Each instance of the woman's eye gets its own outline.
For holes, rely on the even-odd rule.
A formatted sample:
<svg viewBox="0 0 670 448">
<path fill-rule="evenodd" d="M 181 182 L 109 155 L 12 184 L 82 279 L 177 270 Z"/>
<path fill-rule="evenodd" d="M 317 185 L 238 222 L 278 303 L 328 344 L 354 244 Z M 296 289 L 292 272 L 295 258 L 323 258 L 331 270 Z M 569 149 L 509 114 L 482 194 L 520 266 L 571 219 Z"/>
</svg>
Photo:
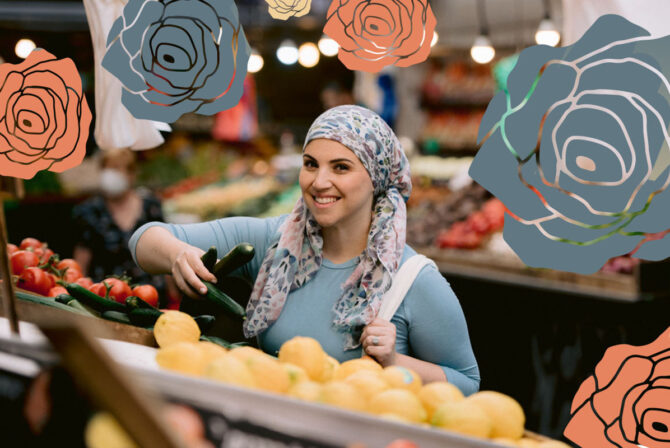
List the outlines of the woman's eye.
<svg viewBox="0 0 670 448">
<path fill-rule="evenodd" d="M 303 165 L 305 167 L 316 167 L 316 165 L 313 161 L 309 160 L 304 160 Z"/>
<path fill-rule="evenodd" d="M 336 171 L 348 171 L 349 167 L 347 165 L 343 164 L 336 164 L 334 168 L 335 168 Z"/>
</svg>

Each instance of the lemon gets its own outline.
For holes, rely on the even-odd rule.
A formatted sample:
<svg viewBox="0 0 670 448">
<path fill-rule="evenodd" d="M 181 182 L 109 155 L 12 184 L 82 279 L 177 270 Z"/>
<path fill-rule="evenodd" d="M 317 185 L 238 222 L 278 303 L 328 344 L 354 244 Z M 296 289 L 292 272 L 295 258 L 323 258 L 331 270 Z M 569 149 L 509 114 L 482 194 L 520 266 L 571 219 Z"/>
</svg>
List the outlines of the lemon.
<svg viewBox="0 0 670 448">
<path fill-rule="evenodd" d="M 369 359 L 364 359 L 360 358 L 358 359 L 354 359 L 341 363 L 337 369 L 333 377 L 334 380 L 344 380 L 350 375 L 360 370 L 371 370 L 380 372 L 384 369 L 376 362 Z"/>
<path fill-rule="evenodd" d="M 482 391 L 469 396 L 466 400 L 479 406 L 489 417 L 493 425 L 491 437 L 502 437 L 514 439 L 520 439 L 524 434 L 525 416 L 524 411 L 517 401 L 507 395 L 493 391 Z"/>
<path fill-rule="evenodd" d="M 292 397 L 300 399 L 306 401 L 318 401 L 321 395 L 322 385 L 319 383 L 308 380 L 303 382 L 298 383 L 291 386 L 287 394 Z"/>
<path fill-rule="evenodd" d="M 354 386 L 364 399 L 368 401 L 374 396 L 383 391 L 390 388 L 387 382 L 382 379 L 380 374 L 376 371 L 368 370 L 360 370 L 348 376 L 344 381 Z"/>
<path fill-rule="evenodd" d="M 206 341 L 199 341 L 197 344 L 202 354 L 206 364 L 208 364 L 216 359 L 221 356 L 225 355 L 228 351 L 223 347 L 214 343 Z"/>
<path fill-rule="evenodd" d="M 246 387 L 254 388 L 256 385 L 254 378 L 245 363 L 229 353 L 227 353 L 207 365 L 203 374 L 209 378 L 231 384 Z"/>
<path fill-rule="evenodd" d="M 517 446 L 521 448 L 539 448 L 540 444 L 541 443 L 533 439 L 527 438 L 523 438 L 517 441 Z"/>
<path fill-rule="evenodd" d="M 179 342 L 158 350 L 155 357 L 157 364 L 162 368 L 179 372 L 191 375 L 201 375 L 207 363 L 207 359 L 203 356 L 203 352 L 198 343 L 188 342 Z"/>
<path fill-rule="evenodd" d="M 283 343 L 279 351 L 278 357 L 281 362 L 290 363 L 298 366 L 304 369 L 308 376 L 313 380 L 318 380 L 321 378 L 326 361 L 327 354 L 323 350 L 319 342 L 312 338 L 297 336 Z"/>
<path fill-rule="evenodd" d="M 517 441 L 512 439 L 506 438 L 493 438 L 492 441 L 501 445 L 513 447 L 517 447 Z"/>
<path fill-rule="evenodd" d="M 319 379 L 320 382 L 324 383 L 331 380 L 335 377 L 336 372 L 339 368 L 340 364 L 336 359 L 330 356 L 327 356 L 321 377 Z"/>
<path fill-rule="evenodd" d="M 415 372 L 407 368 L 399 366 L 390 366 L 383 369 L 381 376 L 389 385 L 392 388 L 402 388 L 410 390 L 413 393 L 418 394 L 422 386 L 422 380 Z"/>
<path fill-rule="evenodd" d="M 571 448 L 570 446 L 560 441 L 554 440 L 546 440 L 548 441 L 543 441 L 538 444 L 537 447 L 540 448 Z"/>
<path fill-rule="evenodd" d="M 99 412 L 94 415 L 88 423 L 85 430 L 85 443 L 88 448 L 136 448 L 137 446 L 128 435 L 125 431 L 111 414 L 104 412 Z"/>
<path fill-rule="evenodd" d="M 261 355 L 266 356 L 272 358 L 261 350 L 252 347 L 246 346 L 236 347 L 229 351 L 230 354 L 244 362 L 246 362 L 249 358 Z"/>
<path fill-rule="evenodd" d="M 246 361 L 246 365 L 254 379 L 257 387 L 261 389 L 281 394 L 286 392 L 291 384 L 289 374 L 278 360 L 267 355 L 262 355 L 250 356 Z"/>
<path fill-rule="evenodd" d="M 460 401 L 464 399 L 464 396 L 460 390 L 452 384 L 443 381 L 439 381 L 424 385 L 417 394 L 428 414 L 428 420 L 430 420 L 437 407 L 445 402 L 454 401 Z"/>
<path fill-rule="evenodd" d="M 377 394 L 372 397 L 369 404 L 368 409 L 371 413 L 378 414 L 392 414 L 409 421 L 419 423 L 426 420 L 426 412 L 417 397 L 407 389 L 388 389 Z"/>
<path fill-rule="evenodd" d="M 153 333 L 159 347 L 163 348 L 181 342 L 197 342 L 201 334 L 199 327 L 193 318 L 189 314 L 174 310 L 167 310 L 159 317 L 154 325 Z"/>
<path fill-rule="evenodd" d="M 357 411 L 364 411 L 366 405 L 365 401 L 354 386 L 342 381 L 330 381 L 322 386 L 320 398 L 321 402 L 342 408 Z"/>
<path fill-rule="evenodd" d="M 435 411 L 430 424 L 441 428 L 477 437 L 486 438 L 490 437 L 492 430 L 492 424 L 490 419 L 486 413 L 477 405 L 466 400 L 454 402 L 447 402 L 439 406 Z"/>
<path fill-rule="evenodd" d="M 293 364 L 287 363 L 282 363 L 283 367 L 289 376 L 290 386 L 309 380 L 309 378 L 305 370 L 300 367 Z"/>
</svg>

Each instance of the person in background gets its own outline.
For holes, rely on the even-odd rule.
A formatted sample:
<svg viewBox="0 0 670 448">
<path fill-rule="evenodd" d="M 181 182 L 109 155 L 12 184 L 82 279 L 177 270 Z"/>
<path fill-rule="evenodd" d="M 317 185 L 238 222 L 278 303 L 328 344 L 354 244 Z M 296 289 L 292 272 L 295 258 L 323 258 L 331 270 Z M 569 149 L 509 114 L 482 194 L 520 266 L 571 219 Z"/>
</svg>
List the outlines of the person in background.
<svg viewBox="0 0 670 448">
<path fill-rule="evenodd" d="M 153 276 L 146 273 L 134 263 L 128 247 L 128 243 L 133 232 L 147 222 L 164 221 L 160 200 L 144 189 L 137 189 L 133 187 L 136 175 L 137 165 L 136 153 L 126 148 L 102 150 L 100 161 L 100 193 L 72 209 L 77 238 L 72 257 L 82 266 L 83 274 L 89 276 L 95 281 L 100 281 L 111 275 L 129 275 L 133 282 L 152 284 L 159 291 L 159 296 L 163 297 L 165 292 L 165 276 Z"/>
</svg>

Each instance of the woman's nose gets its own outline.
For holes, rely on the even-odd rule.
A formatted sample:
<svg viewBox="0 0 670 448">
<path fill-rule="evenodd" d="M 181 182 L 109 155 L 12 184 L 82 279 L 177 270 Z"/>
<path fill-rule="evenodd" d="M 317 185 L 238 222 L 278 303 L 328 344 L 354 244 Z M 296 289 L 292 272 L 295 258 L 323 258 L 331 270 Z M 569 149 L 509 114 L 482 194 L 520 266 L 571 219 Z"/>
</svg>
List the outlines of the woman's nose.
<svg viewBox="0 0 670 448">
<path fill-rule="evenodd" d="M 313 183 L 313 187 L 317 189 L 325 189 L 329 188 L 332 184 L 329 171 L 323 169 L 319 169 L 316 173 Z"/>
</svg>

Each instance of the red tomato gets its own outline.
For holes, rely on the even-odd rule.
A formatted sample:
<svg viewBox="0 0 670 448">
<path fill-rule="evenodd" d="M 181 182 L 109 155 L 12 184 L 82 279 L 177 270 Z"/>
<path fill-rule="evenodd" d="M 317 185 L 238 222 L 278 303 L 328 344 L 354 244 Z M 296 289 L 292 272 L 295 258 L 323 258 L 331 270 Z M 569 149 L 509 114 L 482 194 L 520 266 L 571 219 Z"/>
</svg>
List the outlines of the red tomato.
<svg viewBox="0 0 670 448">
<path fill-rule="evenodd" d="M 131 295 L 136 296 L 152 306 L 157 307 L 159 297 L 156 288 L 151 285 L 139 285 L 132 289 Z"/>
<path fill-rule="evenodd" d="M 56 269 L 61 270 L 68 268 L 72 269 L 76 269 L 77 271 L 82 272 L 82 269 L 78 262 L 73 259 L 69 258 L 67 258 L 60 261 L 56 264 Z"/>
<path fill-rule="evenodd" d="M 13 244 L 9 243 L 8 245 L 7 243 L 7 251 L 9 256 L 11 257 L 12 254 L 19 250 L 17 246 Z"/>
<path fill-rule="evenodd" d="M 74 283 L 79 285 L 87 289 L 89 289 L 93 284 L 93 282 L 90 277 L 82 277 L 74 281 Z"/>
<path fill-rule="evenodd" d="M 47 295 L 52 286 L 51 279 L 47 273 L 41 269 L 36 267 L 27 267 L 21 274 L 18 281 L 18 287 L 43 295 Z"/>
<path fill-rule="evenodd" d="M 102 297 L 106 297 L 106 288 L 104 284 L 102 283 L 94 283 L 87 289 L 90 291 Z"/>
<path fill-rule="evenodd" d="M 55 297 L 61 294 L 68 294 L 68 292 L 65 287 L 59 285 L 51 288 L 48 292 L 48 297 Z"/>
<path fill-rule="evenodd" d="M 41 248 L 43 247 L 43 243 L 36 239 L 37 238 L 27 237 L 22 240 L 20 244 L 19 248 L 23 250 L 30 248 L 37 249 L 37 248 Z"/>
<path fill-rule="evenodd" d="M 12 273 L 16 275 L 20 275 L 24 270 L 25 268 L 38 266 L 39 262 L 38 256 L 32 252 L 28 251 L 20 250 L 11 255 L 11 263 Z"/>
<path fill-rule="evenodd" d="M 418 448 L 418 445 L 411 441 L 403 439 L 396 439 L 388 445 L 387 444 L 386 448 Z"/>
<path fill-rule="evenodd" d="M 116 301 L 120 303 L 125 303 L 125 299 L 133 293 L 129 285 L 125 282 L 117 278 L 110 277 L 104 280 L 104 283 L 106 283 L 112 288 L 109 290 L 108 297 L 111 299 Z"/>
<path fill-rule="evenodd" d="M 79 270 L 72 268 L 67 268 L 64 275 L 63 276 L 63 280 L 69 283 L 72 283 L 81 278 L 82 278 L 82 274 Z"/>
</svg>

